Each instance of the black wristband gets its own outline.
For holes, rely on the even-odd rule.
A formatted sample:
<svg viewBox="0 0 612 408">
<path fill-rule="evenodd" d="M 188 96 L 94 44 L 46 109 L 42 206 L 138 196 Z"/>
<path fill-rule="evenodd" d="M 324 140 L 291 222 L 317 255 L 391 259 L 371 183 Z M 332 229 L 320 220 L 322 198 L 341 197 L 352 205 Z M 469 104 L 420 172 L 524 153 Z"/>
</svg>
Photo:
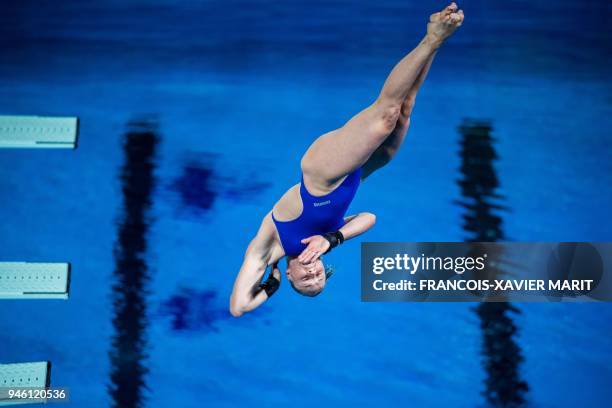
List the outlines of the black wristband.
<svg viewBox="0 0 612 408">
<path fill-rule="evenodd" d="M 272 271 L 266 280 L 266 281 L 259 285 L 260 288 L 265 291 L 268 297 L 271 297 L 278 289 L 280 285 L 280 281 L 273 276 Z"/>
<path fill-rule="evenodd" d="M 330 243 L 330 247 L 328 249 L 325 253 L 325 254 L 329 252 L 338 245 L 343 243 L 345 239 L 344 238 L 343 234 L 338 230 L 339 231 L 331 232 L 327 233 L 322 236 Z"/>
</svg>

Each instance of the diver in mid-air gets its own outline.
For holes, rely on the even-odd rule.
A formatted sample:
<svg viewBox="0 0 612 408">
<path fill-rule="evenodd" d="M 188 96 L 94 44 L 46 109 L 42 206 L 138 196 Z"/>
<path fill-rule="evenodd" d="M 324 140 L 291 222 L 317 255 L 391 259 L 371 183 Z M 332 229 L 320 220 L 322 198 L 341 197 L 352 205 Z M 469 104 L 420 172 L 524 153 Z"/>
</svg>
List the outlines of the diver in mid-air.
<svg viewBox="0 0 612 408">
<path fill-rule="evenodd" d="M 464 22 L 464 13 L 453 2 L 443 10 L 430 16 L 426 34 L 419 44 L 393 68 L 375 102 L 352 118 L 342 127 L 320 136 L 309 148 L 301 159 L 302 180 L 287 191 L 264 218 L 257 234 L 248 246 L 242 266 L 236 279 L 230 301 L 230 310 L 233 316 L 239 316 L 258 307 L 274 293 L 280 284 L 281 274 L 277 264 L 284 256 L 287 260 L 286 276 L 292 287 L 302 295 L 315 296 L 323 290 L 327 279 L 321 256 L 340 244 L 365 232 L 375 224 L 375 216 L 369 212 L 345 217 L 346 212 L 362 180 L 389 162 L 395 156 L 405 137 L 417 93 L 427 74 L 438 49 L 444 42 Z M 262 283 L 268 265 L 272 267 L 269 277 Z"/>
</svg>

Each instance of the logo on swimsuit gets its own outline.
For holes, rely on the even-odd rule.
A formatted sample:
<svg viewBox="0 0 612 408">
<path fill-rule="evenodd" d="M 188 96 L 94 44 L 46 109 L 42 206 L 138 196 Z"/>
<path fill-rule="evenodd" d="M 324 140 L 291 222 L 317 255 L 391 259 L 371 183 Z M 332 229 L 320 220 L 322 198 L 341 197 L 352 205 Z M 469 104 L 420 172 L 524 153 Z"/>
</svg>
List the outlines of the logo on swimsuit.
<svg viewBox="0 0 612 408">
<path fill-rule="evenodd" d="M 319 202 L 315 202 L 312 204 L 316 207 L 327 205 L 331 203 L 331 200 L 325 200 L 327 201 Z"/>
</svg>

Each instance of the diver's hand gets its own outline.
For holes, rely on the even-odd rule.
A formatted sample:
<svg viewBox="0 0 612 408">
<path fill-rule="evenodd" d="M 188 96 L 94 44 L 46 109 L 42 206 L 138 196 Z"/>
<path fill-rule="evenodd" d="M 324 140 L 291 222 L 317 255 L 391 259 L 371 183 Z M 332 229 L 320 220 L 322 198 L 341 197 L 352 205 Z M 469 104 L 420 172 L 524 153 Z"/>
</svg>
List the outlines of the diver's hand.
<svg viewBox="0 0 612 408">
<path fill-rule="evenodd" d="M 276 263 L 272 265 L 271 270 L 271 275 L 276 279 L 279 281 L 281 280 L 281 276 L 282 276 L 279 268 L 278 267 L 278 263 Z"/>
<path fill-rule="evenodd" d="M 301 243 L 308 245 L 302 252 L 298 257 L 298 261 L 303 264 L 308 264 L 314 261 L 329 249 L 330 245 L 329 241 L 321 235 L 315 235 L 301 240 Z"/>
</svg>

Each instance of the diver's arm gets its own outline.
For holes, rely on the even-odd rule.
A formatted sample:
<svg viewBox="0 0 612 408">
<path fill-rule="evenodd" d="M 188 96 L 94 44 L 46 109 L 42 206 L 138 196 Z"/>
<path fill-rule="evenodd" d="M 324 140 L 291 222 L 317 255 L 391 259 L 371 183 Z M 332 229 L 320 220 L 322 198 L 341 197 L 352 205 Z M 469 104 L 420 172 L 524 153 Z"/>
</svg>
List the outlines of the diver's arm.
<svg viewBox="0 0 612 408">
<path fill-rule="evenodd" d="M 269 298 L 268 293 L 260 286 L 268 265 L 272 263 L 272 270 L 271 275 L 279 281 L 281 275 L 276 264 L 278 260 L 278 256 L 274 255 L 274 227 L 270 225 L 271 222 L 269 214 L 264 220 L 256 236 L 249 245 L 245 254 L 244 259 L 238 275 L 235 281 L 233 291 L 230 300 L 230 311 L 233 316 L 237 317 L 258 307 Z"/>
<path fill-rule="evenodd" d="M 268 295 L 260 286 L 262 280 L 266 270 L 266 261 L 261 257 L 247 251 L 242 266 L 234 284 L 233 291 L 230 300 L 230 312 L 234 317 L 238 317 L 247 312 L 251 311 L 259 306 L 268 299 Z M 278 280 L 280 280 L 280 273 L 277 268 L 272 270 Z"/>
<path fill-rule="evenodd" d="M 338 230 L 343 234 L 345 240 L 350 239 L 362 234 L 368 230 L 373 227 L 376 221 L 376 216 L 371 213 L 365 212 L 350 216 L 345 218 L 345 225 Z"/>
<path fill-rule="evenodd" d="M 341 227 L 339 231 L 342 235 L 343 240 L 347 240 L 362 234 L 371 228 L 375 224 L 376 218 L 374 214 L 365 212 L 350 216 L 345 218 L 345 224 Z M 308 245 L 298 257 L 299 262 L 306 264 L 314 260 L 327 252 L 332 245 L 328 238 L 322 235 L 316 235 L 303 239 L 301 242 Z M 335 241 L 334 247 L 342 242 Z M 335 234 L 324 234 L 327 236 Z"/>
</svg>

